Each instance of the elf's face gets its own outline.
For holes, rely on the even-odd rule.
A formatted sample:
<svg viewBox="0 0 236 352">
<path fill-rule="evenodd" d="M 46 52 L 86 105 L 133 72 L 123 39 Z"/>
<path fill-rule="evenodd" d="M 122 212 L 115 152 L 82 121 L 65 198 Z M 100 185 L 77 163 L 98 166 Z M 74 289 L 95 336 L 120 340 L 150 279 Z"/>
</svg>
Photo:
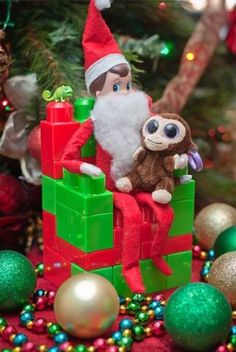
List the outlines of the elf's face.
<svg viewBox="0 0 236 352">
<path fill-rule="evenodd" d="M 103 87 L 101 91 L 97 91 L 96 94 L 97 97 L 101 95 L 116 94 L 127 94 L 134 90 L 132 90 L 132 82 L 131 73 L 129 72 L 127 76 L 123 77 L 119 76 L 118 74 L 114 73 L 108 71 L 107 73 L 105 82 Z"/>
</svg>

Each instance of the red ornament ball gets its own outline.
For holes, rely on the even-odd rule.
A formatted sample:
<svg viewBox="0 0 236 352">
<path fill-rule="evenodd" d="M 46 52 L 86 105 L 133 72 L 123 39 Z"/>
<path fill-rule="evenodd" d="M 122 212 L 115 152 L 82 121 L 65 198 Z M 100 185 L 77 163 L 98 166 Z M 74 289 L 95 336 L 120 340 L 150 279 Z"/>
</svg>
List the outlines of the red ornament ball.
<svg viewBox="0 0 236 352">
<path fill-rule="evenodd" d="M 160 2 L 159 6 L 158 6 L 160 10 L 165 10 L 167 7 L 167 3 L 163 2 Z"/>
<path fill-rule="evenodd" d="M 20 209 L 24 202 L 25 198 L 25 192 L 24 192 L 22 184 L 14 177 L 10 175 L 1 173 L 3 174 L 0 174 L 0 212 L 1 212 L 5 215 L 10 215 L 15 213 Z"/>
<path fill-rule="evenodd" d="M 31 131 L 28 136 L 27 143 L 28 150 L 31 155 L 32 156 L 38 161 L 40 162 L 41 160 L 41 132 L 40 125 L 36 125 Z"/>
</svg>

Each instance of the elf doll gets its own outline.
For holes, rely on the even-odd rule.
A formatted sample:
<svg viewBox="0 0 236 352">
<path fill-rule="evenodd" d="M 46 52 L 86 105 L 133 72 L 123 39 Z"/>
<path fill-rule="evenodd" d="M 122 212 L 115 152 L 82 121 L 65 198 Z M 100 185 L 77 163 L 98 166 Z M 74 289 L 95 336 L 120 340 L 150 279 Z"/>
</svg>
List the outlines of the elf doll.
<svg viewBox="0 0 236 352">
<path fill-rule="evenodd" d="M 140 129 L 144 122 L 150 114 L 151 101 L 143 91 L 133 91 L 130 65 L 122 54 L 115 40 L 101 15 L 101 10 L 110 7 L 110 0 L 91 0 L 82 41 L 85 60 L 85 79 L 88 92 L 97 98 L 91 117 L 78 128 L 67 145 L 62 159 L 63 167 L 74 173 L 80 173 L 92 176 L 98 176 L 102 171 L 106 176 L 106 188 L 113 192 L 115 208 L 121 211 L 124 223 L 122 266 L 122 273 L 127 283 L 132 291 L 141 293 L 145 291 L 139 266 L 140 246 L 140 232 L 141 216 L 140 205 L 148 206 L 152 211 L 156 219 L 158 226 L 153 240 L 151 254 L 153 262 L 160 271 L 167 275 L 171 275 L 171 270 L 163 257 L 163 247 L 173 220 L 173 212 L 170 205 L 158 204 L 153 201 L 150 194 L 142 192 L 135 194 L 127 194 L 118 192 L 115 187 L 116 180 L 129 172 L 133 164 L 133 154 L 140 145 Z M 78 154 L 80 149 L 88 140 L 94 134 L 97 142 L 96 161 L 94 165 L 78 160 Z M 183 155 L 179 160 L 179 167 L 185 167 L 188 159 Z"/>
</svg>

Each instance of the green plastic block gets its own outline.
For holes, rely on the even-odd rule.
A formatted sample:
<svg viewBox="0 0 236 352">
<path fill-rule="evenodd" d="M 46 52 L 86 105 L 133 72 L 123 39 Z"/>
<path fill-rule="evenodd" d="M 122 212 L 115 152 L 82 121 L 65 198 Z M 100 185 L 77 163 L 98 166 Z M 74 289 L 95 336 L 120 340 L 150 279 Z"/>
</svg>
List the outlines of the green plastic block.
<svg viewBox="0 0 236 352">
<path fill-rule="evenodd" d="M 95 177 L 84 175 L 83 174 L 79 175 L 78 174 L 72 173 L 65 169 L 63 169 L 63 183 L 68 186 L 72 187 L 76 189 L 81 193 L 86 194 L 96 194 L 103 193 L 105 190 L 105 175 L 103 174 L 100 175 Z"/>
<path fill-rule="evenodd" d="M 71 269 L 71 275 L 77 275 L 75 274 L 85 273 L 87 272 L 97 274 L 102 276 L 108 280 L 112 283 L 113 283 L 113 267 L 107 267 L 90 271 L 87 271 L 83 269 L 79 266 L 73 263 L 72 262 Z"/>
<path fill-rule="evenodd" d="M 69 208 L 58 202 L 56 204 L 57 224 L 57 232 L 58 236 L 62 238 L 76 247 L 85 252 L 89 252 L 104 249 L 113 248 L 113 214 L 112 212 L 94 215 L 85 216 Z"/>
<path fill-rule="evenodd" d="M 95 101 L 96 100 L 92 97 L 83 97 L 78 99 L 74 102 L 75 120 L 79 121 L 80 122 L 84 122 L 90 115 L 90 113 L 93 108 Z"/>
<path fill-rule="evenodd" d="M 188 183 L 176 185 L 174 191 L 172 199 L 172 203 L 173 201 L 189 199 L 193 199 L 195 195 L 195 182 L 196 181 L 192 180 L 188 182 Z"/>
<path fill-rule="evenodd" d="M 190 251 L 186 251 L 178 253 L 167 255 L 167 260 L 169 265 L 173 271 L 173 273 L 171 276 L 167 276 L 167 289 L 186 284 L 190 281 L 191 277 L 192 259 L 192 252 Z"/>
<path fill-rule="evenodd" d="M 170 230 L 169 235 L 170 237 L 175 236 L 191 233 L 192 233 L 193 228 L 194 210 L 194 199 L 190 199 L 186 200 L 180 200 L 171 202 L 171 205 L 173 209 L 175 214 L 174 221 Z"/>
<path fill-rule="evenodd" d="M 132 292 L 127 285 L 121 271 L 121 265 L 117 265 L 113 267 L 113 283 L 119 295 L 129 296 L 132 295 Z"/>
<path fill-rule="evenodd" d="M 59 181 L 44 175 L 42 177 L 42 208 L 50 213 L 55 215 L 56 213 L 56 186 Z"/>
<path fill-rule="evenodd" d="M 188 169 L 186 166 L 186 168 L 174 170 L 174 177 L 180 177 L 184 175 L 188 174 Z"/>
<path fill-rule="evenodd" d="M 96 194 L 86 194 L 80 193 L 77 188 L 73 188 L 64 184 L 63 181 L 59 181 L 56 186 L 56 193 L 57 201 L 65 206 L 82 214 L 83 215 L 95 215 L 95 214 L 111 212 L 113 211 L 113 196 L 112 192 L 106 191 L 102 193 Z"/>
<path fill-rule="evenodd" d="M 96 142 L 94 136 L 92 136 L 88 141 L 81 149 L 81 157 L 91 157 L 96 155 Z"/>
<path fill-rule="evenodd" d="M 152 261 L 153 260 L 148 259 L 140 261 L 140 265 L 144 284 L 146 288 L 146 293 L 152 293 L 157 291 L 166 289 L 166 276 L 159 271 L 154 265 Z M 125 295 L 129 295 L 132 293 L 128 287 L 123 276 L 122 275 L 121 269 L 121 265 L 118 265 L 113 267 L 113 283 L 117 290 L 119 294 Z"/>
</svg>

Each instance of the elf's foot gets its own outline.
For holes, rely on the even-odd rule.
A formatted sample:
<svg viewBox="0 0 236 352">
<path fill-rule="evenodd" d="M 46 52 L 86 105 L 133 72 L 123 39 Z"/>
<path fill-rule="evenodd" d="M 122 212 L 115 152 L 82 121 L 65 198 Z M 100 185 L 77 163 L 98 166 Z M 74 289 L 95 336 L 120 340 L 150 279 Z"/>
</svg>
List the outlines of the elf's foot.
<svg viewBox="0 0 236 352">
<path fill-rule="evenodd" d="M 131 182 L 128 177 L 123 177 L 119 179 L 116 182 L 116 188 L 122 192 L 128 193 L 132 191 L 132 186 Z"/>
<path fill-rule="evenodd" d="M 158 189 L 160 190 L 153 191 L 152 194 L 152 198 L 155 202 L 163 204 L 166 204 L 170 202 L 172 198 L 172 194 L 168 192 L 169 191 L 162 189 Z"/>
<path fill-rule="evenodd" d="M 122 272 L 126 282 L 133 293 L 143 293 L 145 292 L 145 288 L 142 279 L 140 269 L 136 267 L 135 267 L 128 269 L 124 269 L 124 267 Z"/>
<path fill-rule="evenodd" d="M 161 256 L 155 256 L 157 257 L 153 257 L 152 260 L 155 265 L 163 274 L 168 275 L 168 276 L 172 274 L 172 270 L 166 262 Z"/>
</svg>

